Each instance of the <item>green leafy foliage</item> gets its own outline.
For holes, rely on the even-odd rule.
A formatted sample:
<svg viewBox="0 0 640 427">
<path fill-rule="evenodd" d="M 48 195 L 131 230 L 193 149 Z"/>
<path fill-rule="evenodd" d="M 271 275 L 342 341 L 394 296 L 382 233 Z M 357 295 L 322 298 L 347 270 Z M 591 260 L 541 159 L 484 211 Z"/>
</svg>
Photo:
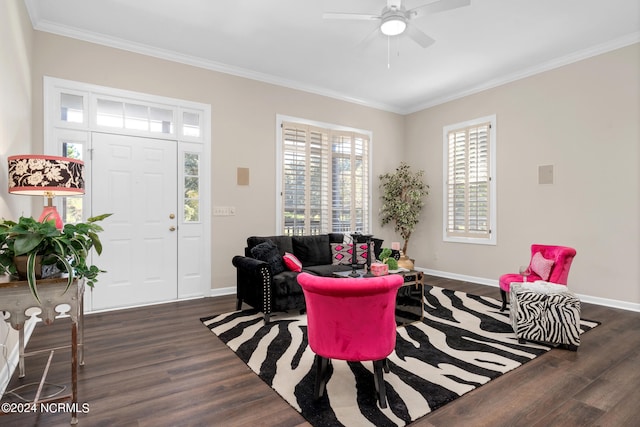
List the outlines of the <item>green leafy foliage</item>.
<svg viewBox="0 0 640 427">
<path fill-rule="evenodd" d="M 380 253 L 379 257 L 382 263 L 384 263 L 388 265 L 389 270 L 397 270 L 398 268 L 398 264 L 396 259 L 392 257 L 392 250 L 388 248 L 383 248 Z"/>
<path fill-rule="evenodd" d="M 395 231 L 399 233 L 404 241 L 403 252 L 406 256 L 409 239 L 419 221 L 419 217 L 424 203 L 424 199 L 428 194 L 429 187 L 424 181 L 424 171 L 412 172 L 410 166 L 402 161 L 394 173 L 387 173 L 379 176 L 380 184 L 382 205 L 379 213 L 382 226 L 393 222 Z"/>
<path fill-rule="evenodd" d="M 99 256 L 102 252 L 102 245 L 98 235 L 103 229 L 97 222 L 108 217 L 112 214 L 106 214 L 89 218 L 86 223 L 66 224 L 62 230 L 56 229 L 54 221 L 46 221 L 40 222 L 30 217 L 21 217 L 17 223 L 10 220 L 0 220 L 0 273 L 8 274 L 15 277 L 17 273 L 14 257 L 24 255 L 28 256 L 27 261 L 27 280 L 35 299 L 39 301 L 37 289 L 35 266 L 37 257 L 42 256 L 42 265 L 55 265 L 61 271 L 67 274 L 67 290 L 74 278 L 86 278 L 88 286 L 93 286 L 97 280 L 99 273 L 104 272 L 94 265 L 87 265 L 87 259 L 93 247 Z"/>
</svg>

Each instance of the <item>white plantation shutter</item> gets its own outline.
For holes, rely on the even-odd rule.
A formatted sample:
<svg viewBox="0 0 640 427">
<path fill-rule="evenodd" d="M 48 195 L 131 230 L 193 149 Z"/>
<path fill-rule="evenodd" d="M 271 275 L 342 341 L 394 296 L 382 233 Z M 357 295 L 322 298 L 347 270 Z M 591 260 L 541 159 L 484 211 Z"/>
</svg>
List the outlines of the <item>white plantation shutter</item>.
<svg viewBox="0 0 640 427">
<path fill-rule="evenodd" d="M 332 149 L 332 232 L 365 231 L 369 229 L 368 206 L 369 191 L 368 184 L 368 138 L 353 132 L 331 132 Z"/>
<path fill-rule="evenodd" d="M 305 235 L 320 234 L 322 229 L 326 228 L 326 218 L 323 218 L 322 212 L 327 210 L 327 198 L 328 162 L 325 154 L 328 150 L 328 136 L 320 130 L 311 126 L 283 123 L 283 190 L 284 234 L 291 235 Z"/>
<path fill-rule="evenodd" d="M 363 135 L 354 134 L 353 145 L 353 155 L 355 159 L 355 165 L 352 169 L 354 182 L 354 191 L 353 200 L 355 224 L 352 226 L 352 230 L 364 232 L 370 232 L 369 205 L 370 192 L 369 185 L 369 138 Z"/>
<path fill-rule="evenodd" d="M 328 198 L 329 163 L 326 155 L 328 148 L 328 138 L 325 132 L 320 129 L 310 128 L 309 133 L 308 145 L 307 182 L 309 183 L 306 215 L 305 222 L 305 234 L 320 234 L 327 231 L 328 218 L 326 213 L 329 205 Z"/>
<path fill-rule="evenodd" d="M 446 199 L 445 208 L 445 238 L 491 239 L 492 231 L 492 206 L 493 188 L 491 178 L 492 165 L 491 160 L 491 151 L 492 122 L 475 123 L 462 127 L 447 128 L 445 137 L 447 146 L 445 195 Z"/>
<path fill-rule="evenodd" d="M 369 137 L 355 132 L 333 130 L 304 124 L 289 122 L 282 122 L 282 225 L 283 235 L 312 235 L 331 232 L 369 231 Z"/>
</svg>

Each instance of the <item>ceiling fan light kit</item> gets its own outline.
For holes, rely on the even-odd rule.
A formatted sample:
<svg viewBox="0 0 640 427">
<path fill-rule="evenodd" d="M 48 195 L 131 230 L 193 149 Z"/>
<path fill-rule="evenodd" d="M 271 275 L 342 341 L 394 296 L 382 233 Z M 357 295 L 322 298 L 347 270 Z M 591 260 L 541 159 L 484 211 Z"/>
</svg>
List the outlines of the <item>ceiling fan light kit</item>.
<svg viewBox="0 0 640 427">
<path fill-rule="evenodd" d="M 380 27 L 382 33 L 387 36 L 394 36 L 402 34 L 405 30 L 407 26 L 406 18 L 401 14 L 393 14 L 384 18 L 383 17 Z"/>
<path fill-rule="evenodd" d="M 387 5 L 382 10 L 380 14 L 350 13 L 342 13 L 338 12 L 326 13 L 322 16 L 326 19 L 355 20 L 376 20 L 380 21 L 379 29 L 382 34 L 389 37 L 402 35 L 406 33 L 408 37 L 425 49 L 436 41 L 421 31 L 414 23 L 410 22 L 417 18 L 427 15 L 471 5 L 471 0 L 431 0 L 407 10 L 403 5 L 401 0 L 386 0 Z"/>
</svg>

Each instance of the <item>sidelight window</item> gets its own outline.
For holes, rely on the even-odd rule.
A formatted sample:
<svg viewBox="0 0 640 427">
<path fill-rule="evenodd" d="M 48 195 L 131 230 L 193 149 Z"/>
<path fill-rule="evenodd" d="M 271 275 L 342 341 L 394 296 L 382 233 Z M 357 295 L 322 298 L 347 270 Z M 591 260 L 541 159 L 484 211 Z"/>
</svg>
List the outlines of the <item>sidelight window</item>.
<svg viewBox="0 0 640 427">
<path fill-rule="evenodd" d="M 200 177 L 199 154 L 186 152 L 184 155 L 184 185 L 183 189 L 184 201 L 183 205 L 184 209 L 184 222 L 196 222 L 200 221 Z"/>
</svg>

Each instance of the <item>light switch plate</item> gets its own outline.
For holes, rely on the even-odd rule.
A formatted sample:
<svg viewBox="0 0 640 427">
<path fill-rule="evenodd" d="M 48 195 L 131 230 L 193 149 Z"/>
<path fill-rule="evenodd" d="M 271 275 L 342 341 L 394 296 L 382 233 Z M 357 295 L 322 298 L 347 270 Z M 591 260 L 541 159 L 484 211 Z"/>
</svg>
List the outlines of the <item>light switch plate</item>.
<svg viewBox="0 0 640 427">
<path fill-rule="evenodd" d="M 234 206 L 214 206 L 213 209 L 213 216 L 232 216 L 236 215 L 236 207 Z"/>
<path fill-rule="evenodd" d="M 213 209 L 213 216 L 224 216 L 228 215 L 228 208 L 223 206 L 214 206 Z"/>
</svg>

